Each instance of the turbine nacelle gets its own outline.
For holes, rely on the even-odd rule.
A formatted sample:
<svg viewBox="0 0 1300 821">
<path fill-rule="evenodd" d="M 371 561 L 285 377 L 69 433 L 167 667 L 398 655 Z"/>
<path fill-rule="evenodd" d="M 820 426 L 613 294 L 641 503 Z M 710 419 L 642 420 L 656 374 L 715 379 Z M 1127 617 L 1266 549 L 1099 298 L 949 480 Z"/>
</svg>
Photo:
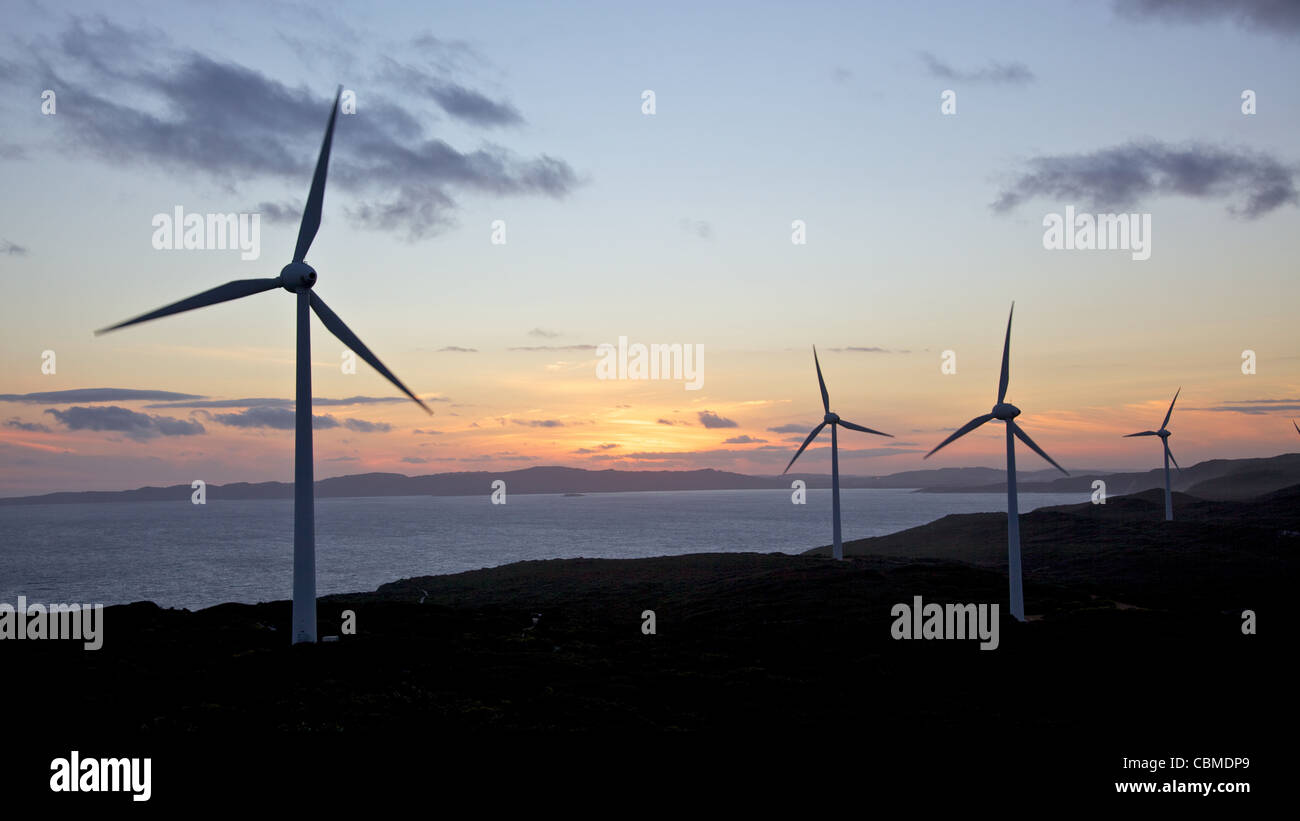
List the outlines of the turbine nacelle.
<svg viewBox="0 0 1300 821">
<path fill-rule="evenodd" d="M 291 262 L 282 269 L 279 279 L 286 290 L 296 293 L 302 290 L 312 288 L 317 280 L 317 272 L 310 266 L 304 262 Z"/>
<path fill-rule="evenodd" d="M 1156 435 L 1163 439 L 1167 439 L 1168 437 L 1172 435 L 1171 431 L 1164 429 L 1162 429 L 1158 431 L 1157 430 Z"/>
<path fill-rule="evenodd" d="M 1019 408 L 1009 403 L 1000 402 L 992 408 L 990 413 L 994 418 L 1004 421 L 1009 421 L 1020 415 L 1021 411 Z"/>
<path fill-rule="evenodd" d="M 832 412 L 827 412 L 824 416 L 824 423 L 832 424 L 836 424 L 840 421 L 840 417 L 836 414 Z"/>
</svg>

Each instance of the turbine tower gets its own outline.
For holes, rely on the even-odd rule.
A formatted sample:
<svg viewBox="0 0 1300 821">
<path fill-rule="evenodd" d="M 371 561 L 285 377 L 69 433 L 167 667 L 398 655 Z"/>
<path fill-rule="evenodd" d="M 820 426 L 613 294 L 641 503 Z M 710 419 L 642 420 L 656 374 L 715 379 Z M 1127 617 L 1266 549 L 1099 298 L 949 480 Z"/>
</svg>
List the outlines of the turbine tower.
<svg viewBox="0 0 1300 821">
<path fill-rule="evenodd" d="M 1179 387 L 1159 430 L 1155 431 L 1148 430 L 1128 435 L 1122 438 L 1127 438 L 1143 436 L 1157 436 L 1161 438 L 1164 452 L 1165 506 L 1165 521 L 1173 521 L 1171 482 L 1169 467 L 1171 460 L 1181 474 L 1181 469 L 1174 458 L 1168 444 L 1168 437 L 1172 435 L 1167 426 L 1175 403 L 1181 390 Z"/>
<path fill-rule="evenodd" d="M 332 140 L 342 87 L 340 85 L 331 111 L 303 215 L 293 259 L 277 277 L 233 281 L 153 311 L 97 331 L 96 335 L 166 316 L 248 296 L 282 287 L 296 296 L 297 357 L 296 361 L 294 557 L 292 624 L 292 643 L 313 642 L 317 640 L 311 378 L 309 307 L 338 339 L 431 415 L 431 410 L 397 378 L 312 290 L 318 273 L 304 260 L 320 225 L 323 199 Z"/>
<path fill-rule="evenodd" d="M 1013 301 L 1009 316 L 1004 347 L 997 401 L 990 413 L 975 418 L 955 432 L 926 455 L 926 459 L 945 446 L 989 421 L 996 419 L 1004 422 L 1006 427 L 1008 518 L 1008 541 L 1010 608 L 1013 617 L 1020 621 L 1025 621 L 1023 596 L 1014 439 L 1018 437 L 1035 452 L 1067 476 L 1067 472 L 1040 448 L 1014 420 L 1021 412 L 1019 408 L 1005 402 L 1009 379 L 1009 346 L 1014 305 Z"/>
<path fill-rule="evenodd" d="M 841 532 L 840 497 L 837 444 L 837 427 L 841 426 L 856 431 L 893 438 L 891 434 L 887 434 L 846 421 L 830 411 L 828 394 L 814 346 L 814 358 L 824 411 L 824 420 L 812 430 L 783 472 L 782 476 L 790 469 L 799 456 L 828 424 L 831 428 L 832 492 L 833 520 L 833 558 L 837 560 L 843 559 L 843 552 Z"/>
</svg>

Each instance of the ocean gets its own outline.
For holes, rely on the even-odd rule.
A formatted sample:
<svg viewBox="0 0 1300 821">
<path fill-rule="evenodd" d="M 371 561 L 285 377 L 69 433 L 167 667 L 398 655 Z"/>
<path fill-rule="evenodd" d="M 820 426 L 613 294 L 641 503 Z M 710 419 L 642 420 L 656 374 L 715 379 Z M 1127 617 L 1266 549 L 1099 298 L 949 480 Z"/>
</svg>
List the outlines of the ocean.
<svg viewBox="0 0 1300 821">
<path fill-rule="evenodd" d="M 720 490 L 610 493 L 567 496 L 557 494 L 509 495 L 506 504 L 492 505 L 487 494 L 471 497 L 388 497 L 316 499 L 317 595 L 372 591 L 381 584 L 406 577 L 454 573 L 527 560 L 580 557 L 626 558 L 706 552 L 798 552 L 831 542 L 830 490 L 807 490 L 807 504 L 793 505 L 790 490 Z M 293 501 L 152 502 L 0 506 L 0 602 L 70 602 L 114 604 L 148 600 L 165 607 L 201 608 L 224 602 L 257 602 L 291 598 Z M 1005 511 L 1005 494 L 932 494 L 893 489 L 849 489 L 841 492 L 844 541 L 899 531 L 955 513 Z M 1021 513 L 1043 506 L 1084 503 L 1088 494 L 1021 493 Z"/>
</svg>

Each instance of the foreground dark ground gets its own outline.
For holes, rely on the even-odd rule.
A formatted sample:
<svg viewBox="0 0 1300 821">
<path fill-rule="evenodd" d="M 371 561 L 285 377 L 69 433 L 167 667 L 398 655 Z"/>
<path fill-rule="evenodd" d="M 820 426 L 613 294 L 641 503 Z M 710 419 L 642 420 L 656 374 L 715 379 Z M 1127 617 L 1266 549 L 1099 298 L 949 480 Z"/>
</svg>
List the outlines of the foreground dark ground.
<svg viewBox="0 0 1300 821">
<path fill-rule="evenodd" d="M 1091 760 L 1118 779 L 1120 757 L 1254 756 L 1258 773 L 1294 715 L 1288 674 L 1295 635 L 1286 613 L 1294 596 L 1300 544 L 1300 493 L 1293 490 L 1245 503 L 1207 503 L 1180 496 L 1175 524 L 1161 522 L 1158 494 L 1024 515 L 1027 624 L 1006 616 L 1005 516 L 954 516 L 898 535 L 851 543 L 844 563 L 813 555 L 710 554 L 635 560 L 555 560 L 390 583 L 373 592 L 320 599 L 321 635 L 337 635 L 342 610 L 354 610 L 358 634 L 313 646 L 288 646 L 289 603 L 228 604 L 196 612 L 164 610 L 146 602 L 106 609 L 104 649 L 89 653 L 73 642 L 6 641 L 0 647 L 8 734 L 58 750 L 187 742 L 258 744 L 382 736 L 388 749 L 521 732 L 623 734 L 700 731 L 714 738 L 766 740 L 807 735 L 809 743 L 781 747 L 782 756 L 812 757 L 812 736 L 837 742 L 815 757 L 879 755 L 895 749 L 932 749 L 953 767 L 1038 767 L 1047 778 Z M 975 641 L 897 641 L 890 638 L 891 607 L 919 595 L 927 602 L 999 602 L 1002 610 L 999 648 L 982 652 Z M 1256 611 L 1259 635 L 1242 635 L 1242 610 Z M 656 611 L 657 635 L 642 634 L 642 611 Z"/>
</svg>

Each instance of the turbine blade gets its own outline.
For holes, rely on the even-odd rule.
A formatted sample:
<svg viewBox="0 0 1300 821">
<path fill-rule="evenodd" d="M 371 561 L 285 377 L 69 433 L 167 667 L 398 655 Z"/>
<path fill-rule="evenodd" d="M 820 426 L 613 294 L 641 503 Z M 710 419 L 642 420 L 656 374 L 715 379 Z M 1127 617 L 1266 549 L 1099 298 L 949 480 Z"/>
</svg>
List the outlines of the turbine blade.
<svg viewBox="0 0 1300 821">
<path fill-rule="evenodd" d="M 1294 425 L 1298 433 L 1300 433 L 1300 424 L 1297 424 L 1295 420 L 1293 418 L 1293 427 Z"/>
<path fill-rule="evenodd" d="M 1161 427 L 1162 430 L 1166 428 L 1176 401 L 1181 390 L 1181 388 L 1179 388 L 1168 410 Z"/>
<path fill-rule="evenodd" d="M 1126 435 L 1121 438 L 1129 438 L 1141 436 L 1156 436 L 1159 434 L 1155 431 L 1148 430 L 1140 432 Z"/>
<path fill-rule="evenodd" d="M 923 457 L 927 459 L 936 452 L 948 444 L 994 418 L 992 414 L 985 414 L 972 420 L 959 429 Z"/>
<path fill-rule="evenodd" d="M 892 435 L 864 427 L 842 419 L 838 422 L 843 426 L 852 430 L 872 434 L 893 438 Z"/>
<path fill-rule="evenodd" d="M 241 280 L 233 281 L 171 304 L 156 310 L 108 327 L 96 330 L 94 335 L 100 335 L 121 328 L 170 315 L 232 300 L 270 290 L 281 286 L 281 281 L 278 277 Z"/>
<path fill-rule="evenodd" d="M 1171 451 L 1168 445 L 1166 440 L 1164 443 L 1165 450 L 1170 459 L 1181 474 L 1181 468 L 1178 464 Z"/>
<path fill-rule="evenodd" d="M 1058 464 L 1030 438 L 1026 432 L 1017 424 L 1012 419 L 1007 422 L 1012 428 L 1014 434 L 1039 455 L 1063 473 L 1068 476 L 1068 472 Z"/>
<path fill-rule="evenodd" d="M 315 292 L 310 292 L 310 305 L 326 328 L 352 350 L 415 402 L 432 416 L 432 411 L 389 370 L 318 296 Z"/>
<path fill-rule="evenodd" d="M 814 356 L 820 390 L 824 408 L 824 412 L 829 413 L 829 399 L 828 392 L 822 374 L 814 345 Z"/>
<path fill-rule="evenodd" d="M 1012 320 L 1014 309 L 1014 301 L 1011 307 L 1011 312 L 1009 315 L 1003 354 L 998 397 L 998 403 L 1002 403 L 1007 392 L 1009 380 L 1009 349 Z"/>
<path fill-rule="evenodd" d="M 293 261 L 298 263 L 303 261 L 317 233 L 321 219 L 324 187 L 325 187 L 333 135 L 342 88 L 341 84 L 338 89 L 318 158 L 307 201 L 304 210 Z"/>
<path fill-rule="evenodd" d="M 795 461 L 804 451 L 807 447 L 816 437 L 826 425 L 826 422 L 822 422 L 814 428 L 793 457 L 785 470 L 783 470 L 783 476 L 792 467 Z"/>
</svg>

